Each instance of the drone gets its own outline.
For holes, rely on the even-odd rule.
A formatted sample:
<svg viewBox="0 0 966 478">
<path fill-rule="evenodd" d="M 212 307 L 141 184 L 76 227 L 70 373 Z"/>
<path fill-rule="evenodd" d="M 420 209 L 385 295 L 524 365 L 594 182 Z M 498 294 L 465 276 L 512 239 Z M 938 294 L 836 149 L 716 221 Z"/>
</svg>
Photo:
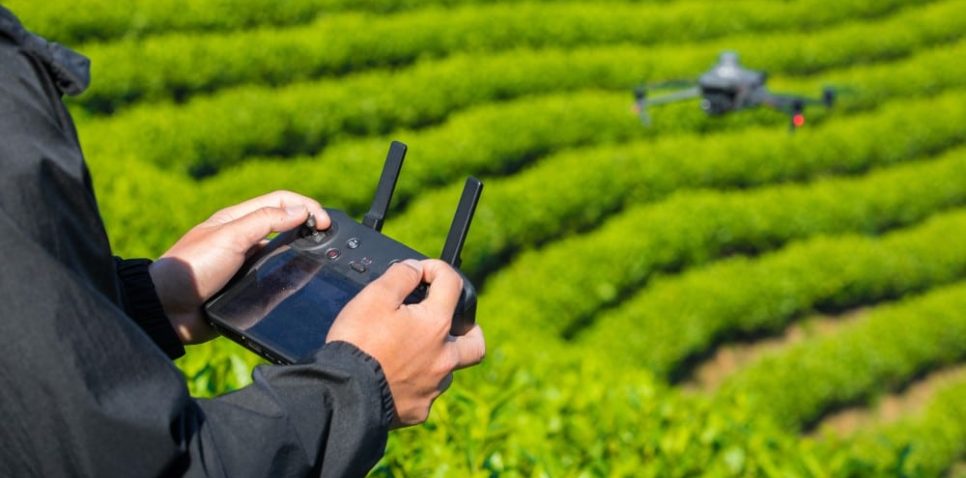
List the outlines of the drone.
<svg viewBox="0 0 966 478">
<path fill-rule="evenodd" d="M 746 68 L 740 64 L 738 54 L 729 50 L 721 53 L 717 64 L 694 80 L 678 80 L 643 86 L 635 89 L 635 109 L 644 125 L 650 125 L 649 106 L 664 104 L 700 98 L 701 109 L 711 116 L 718 116 L 737 110 L 765 105 L 788 114 L 790 121 L 790 130 L 794 131 L 805 124 L 804 108 L 808 105 L 821 105 L 829 109 L 834 105 L 836 98 L 836 90 L 830 87 L 824 87 L 820 99 L 797 95 L 771 93 L 766 87 L 767 73 Z M 678 91 L 651 98 L 648 94 L 649 90 L 678 89 Z"/>
</svg>

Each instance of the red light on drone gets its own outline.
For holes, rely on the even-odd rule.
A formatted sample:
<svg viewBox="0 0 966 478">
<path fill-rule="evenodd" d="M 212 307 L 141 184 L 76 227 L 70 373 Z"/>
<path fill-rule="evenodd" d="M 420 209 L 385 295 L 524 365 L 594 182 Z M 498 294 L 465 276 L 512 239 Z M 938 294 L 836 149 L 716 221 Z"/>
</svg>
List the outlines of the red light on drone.
<svg viewBox="0 0 966 478">
<path fill-rule="evenodd" d="M 803 126 L 805 123 L 805 118 L 803 114 L 795 114 L 792 119 L 793 123 L 793 125 L 797 128 Z"/>
</svg>

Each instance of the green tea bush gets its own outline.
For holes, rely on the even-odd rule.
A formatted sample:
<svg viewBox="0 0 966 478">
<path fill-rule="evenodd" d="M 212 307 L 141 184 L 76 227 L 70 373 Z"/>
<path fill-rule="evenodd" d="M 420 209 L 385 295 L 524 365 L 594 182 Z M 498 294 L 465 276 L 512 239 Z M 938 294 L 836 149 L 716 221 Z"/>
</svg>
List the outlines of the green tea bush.
<svg viewBox="0 0 966 478">
<path fill-rule="evenodd" d="M 742 192 L 683 192 L 661 203 L 631 208 L 595 231 L 555 243 L 545 249 L 524 255 L 511 265 L 502 269 L 486 285 L 480 300 L 503 304 L 500 315 L 508 324 L 525 323 L 550 333 L 573 333 L 603 308 L 623 298 L 654 275 L 704 263 L 735 252 L 762 252 L 779 246 L 788 241 L 818 234 L 851 231 L 871 233 L 917 221 L 942 208 L 964 204 L 966 188 L 957 178 L 964 173 L 963 149 L 958 149 L 943 159 L 896 167 L 855 179 L 833 179 L 812 184 L 765 187 Z"/>
<path fill-rule="evenodd" d="M 881 111 L 851 118 L 833 118 L 826 124 L 789 136 L 771 127 L 737 132 L 706 143 L 691 135 L 621 147 L 587 148 L 546 158 L 533 168 L 506 179 L 490 178 L 464 256 L 464 269 L 480 276 L 505 261 L 509 251 L 546 242 L 570 230 L 583 230 L 597 223 L 627 202 L 657 199 L 680 187 L 738 187 L 802 178 L 827 171 L 846 174 L 940 150 L 961 141 L 958 122 L 966 118 L 944 105 L 964 100 L 953 93 L 933 99 L 887 103 Z M 376 182 L 371 172 L 380 168 L 388 143 L 388 138 L 339 144 L 317 160 L 306 159 L 284 164 L 264 163 L 244 166 L 197 185 L 133 158 L 94 161 L 100 200 L 115 248 L 129 254 L 157 256 L 184 231 L 221 207 L 273 189 L 293 189 L 322 200 L 325 204 L 357 214 L 368 206 Z M 636 134 L 637 122 L 606 120 L 611 113 L 599 105 L 620 106 L 622 94 L 590 93 L 571 98 L 556 96 L 521 102 L 515 110 L 520 118 L 504 131 L 497 126 L 512 115 L 499 106 L 471 112 L 438 131 L 430 131 L 413 145 L 394 202 L 400 205 L 415 197 L 411 207 L 388 223 L 386 232 L 434 256 L 449 225 L 447 209 L 454 206 L 462 184 L 429 193 L 419 188 L 470 172 L 520 167 L 510 161 L 522 161 L 557 146 L 552 143 L 595 141 L 606 144 Z M 615 194 L 596 197 L 594 189 L 574 184 L 595 171 L 638 181 L 630 190 L 613 181 L 605 186 Z M 140 204 L 162 202 L 166 220 L 159 224 Z M 721 177 L 707 178 L 699 172 L 704 165 L 715 165 Z M 775 142 L 757 156 L 746 144 Z M 574 109 L 573 123 L 567 126 L 562 111 Z M 745 169 L 755 172 L 755 180 L 737 179 Z M 786 161 L 773 160 L 771 150 L 784 151 Z M 336 177 L 368 178 L 366 182 L 337 181 Z M 533 114 L 532 129 L 522 127 Z M 706 120 L 700 111 L 692 111 L 699 121 Z M 782 164 L 788 164 L 792 173 L 782 172 Z M 893 140 L 885 142 L 875 140 L 883 135 Z M 648 167 L 624 167 L 638 162 Z M 851 166 L 838 160 L 849 156 Z M 892 135 L 895 130 L 905 130 L 908 134 Z"/>
<path fill-rule="evenodd" d="M 477 218 L 464 255 L 464 269 L 478 276 L 505 264 L 507 257 L 515 252 L 589 228 L 629 204 L 658 199 L 678 189 L 701 187 L 740 188 L 829 174 L 854 174 L 872 167 L 906 160 L 918 155 L 934 153 L 966 139 L 959 122 L 966 121 L 966 110 L 957 106 L 966 99 L 962 92 L 952 92 L 937 98 L 888 102 L 879 111 L 847 118 L 834 118 L 821 125 L 789 135 L 773 126 L 698 137 L 694 135 L 682 135 L 615 146 L 600 146 L 565 151 L 544 159 L 532 167 L 506 178 L 487 178 L 486 200 L 478 206 Z M 439 213 L 440 205 L 452 204 L 460 196 L 461 182 L 441 190 L 420 194 L 403 214 L 387 225 L 387 233 L 420 250 L 434 250 L 449 226 L 449 215 Z M 340 187 L 325 191 L 335 199 Z M 408 196 L 401 185 L 399 195 Z M 373 190 L 363 187 L 364 192 L 371 195 Z M 891 134 L 899 129 L 907 134 Z"/>
<path fill-rule="evenodd" d="M 680 378 L 688 359 L 712 348 L 723 339 L 778 331 L 796 317 L 818 308 L 842 308 L 892 298 L 955 280 L 966 274 L 966 250 L 955 246 L 938 250 L 934 247 L 935 241 L 962 233 L 965 215 L 961 212 L 942 215 L 920 227 L 895 232 L 881 240 L 851 236 L 812 239 L 754 260 L 739 257 L 657 283 L 611 312 L 603 313 L 580 339 L 589 349 L 595 349 L 629 365 L 644 366 L 662 375 Z"/>
<path fill-rule="evenodd" d="M 966 375 L 960 373 L 957 378 L 941 386 L 921 408 L 917 416 L 906 417 L 897 423 L 877 426 L 870 429 L 861 430 L 847 440 L 830 440 L 826 445 L 828 454 L 835 457 L 828 467 L 832 475 L 844 477 L 885 476 L 940 476 L 966 454 L 966 398 Z"/>
<path fill-rule="evenodd" d="M 688 48 L 653 49 L 628 46 L 566 50 L 522 50 L 490 56 L 457 55 L 441 61 L 425 62 L 397 72 L 371 72 L 341 79 L 291 85 L 277 90 L 248 86 L 226 91 L 212 97 L 196 99 L 184 105 L 156 104 L 139 106 L 105 120 L 79 121 L 88 152 L 111 157 L 127 152 L 158 164 L 200 174 L 220 169 L 253 154 L 290 155 L 315 151 L 345 136 L 384 133 L 398 127 L 421 127 L 442 120 L 454 110 L 489 101 L 511 98 L 534 92 L 567 91 L 593 86 L 624 89 L 648 77 L 676 77 L 702 70 L 721 49 L 741 46 L 764 67 L 779 71 L 806 70 L 857 63 L 866 58 L 889 58 L 956 37 L 966 26 L 966 6 L 958 13 L 949 2 L 893 17 L 887 22 L 869 23 L 818 32 L 808 42 L 815 50 L 803 48 L 800 36 L 788 34 L 758 36 L 739 41 Z M 879 35 L 891 28 L 888 40 L 872 42 L 858 40 Z"/>
<path fill-rule="evenodd" d="M 705 469 L 726 476 L 782 471 L 814 470 L 817 457 L 811 446 L 801 446 L 794 437 L 776 428 L 766 416 L 762 419 L 740 399 L 726 408 L 701 397 L 682 396 L 643 371 L 619 371 L 597 358 L 574 355 L 552 342 L 538 350 L 521 348 L 501 340 L 481 367 L 458 372 L 454 385 L 434 406 L 432 417 L 425 426 L 395 431 L 390 437 L 389 451 L 372 476 L 429 476 L 438 474 L 459 476 L 528 475 L 544 473 L 556 476 L 584 473 L 611 476 L 638 476 L 646 470 L 646 475 L 688 476 Z M 205 398 L 249 383 L 245 371 L 259 362 L 253 355 L 222 341 L 191 348 L 189 355 L 179 360 L 193 394 Z"/>
<path fill-rule="evenodd" d="M 289 158 L 281 162 L 279 158 L 250 159 L 202 182 L 200 189 L 214 197 L 233 197 L 240 191 L 251 190 L 252 184 L 292 188 L 314 194 L 336 207 L 358 213 L 367 209 L 376 185 L 373 170 L 380 170 L 390 139 L 398 138 L 408 143 L 411 149 L 394 196 L 393 207 L 397 210 L 404 208 L 408 201 L 428 195 L 439 196 L 426 188 L 442 185 L 469 174 L 484 175 L 511 175 L 546 155 L 562 149 L 590 145 L 620 143 L 632 139 L 668 136 L 690 132 L 694 129 L 735 130 L 754 124 L 774 124 L 775 120 L 785 116 L 771 111 L 763 111 L 721 120 L 709 118 L 693 105 L 674 106 L 663 112 L 677 119 L 644 129 L 630 111 L 631 98 L 626 92 L 587 91 L 522 98 L 497 105 L 485 105 L 454 114 L 444 125 L 413 131 L 398 131 L 387 137 L 346 141 L 334 144 L 318 155 Z M 373 179 L 362 183 L 330 180 L 332 170 L 348 177 Z"/>
<path fill-rule="evenodd" d="M 656 476 L 681 477 L 705 474 L 715 476 L 804 476 L 821 461 L 811 446 L 803 446 L 739 401 L 724 408 L 699 397 L 686 397 L 668 389 L 642 371 L 618 371 L 589 357 L 556 353 L 555 358 L 512 363 L 493 356 L 480 368 L 457 373 L 457 384 L 434 406 L 432 419 L 426 426 L 394 432 L 386 457 L 374 471 L 372 476 Z"/>
<path fill-rule="evenodd" d="M 629 203 L 659 199 L 679 187 L 739 187 L 805 178 L 814 174 L 851 173 L 937 151 L 961 141 L 963 110 L 952 106 L 966 100 L 954 92 L 934 99 L 888 103 L 881 111 L 852 118 L 834 118 L 824 125 L 789 136 L 771 127 L 719 136 L 717 140 L 699 141 L 691 135 L 621 147 L 588 148 L 547 158 L 531 169 L 506 180 L 490 179 L 464 254 L 464 268 L 477 276 L 504 262 L 509 251 L 546 242 L 569 230 L 584 230 Z M 357 213 L 368 205 L 375 183 L 371 172 L 378 170 L 388 142 L 382 139 L 337 146 L 315 166 L 305 163 L 282 167 L 265 163 L 195 185 L 132 157 L 93 161 L 100 200 L 116 250 L 155 258 L 185 230 L 223 206 L 272 189 L 288 188 L 316 197 L 328 205 Z M 414 144 L 394 201 L 404 203 L 427 184 L 473 170 L 484 171 L 502 159 L 524 154 L 540 130 L 535 119 L 533 129 L 492 130 L 497 136 L 477 135 L 465 142 L 446 141 L 448 137 L 466 137 L 468 131 L 488 131 L 506 117 L 487 108 L 478 115 L 470 114 L 451 129 L 443 128 L 436 139 Z M 408 210 L 388 223 L 386 232 L 434 256 L 449 225 L 446 211 L 457 199 L 461 185 L 430 193 L 422 192 Z M 518 125 L 526 124 L 529 107 L 545 107 L 547 143 L 581 137 L 597 141 L 610 134 L 618 138 L 639 127 L 634 121 L 616 122 L 612 133 L 602 126 L 594 133 L 578 133 L 610 113 L 593 113 L 598 100 L 617 105 L 620 97 L 602 93 L 574 98 L 570 105 L 589 116 L 576 115 L 570 134 L 555 112 L 569 108 L 563 96 L 520 103 Z M 160 224 L 140 204 L 165 202 L 166 220 Z M 605 184 L 598 191 L 583 184 L 595 171 Z M 339 177 L 370 178 L 363 183 L 333 180 L 337 170 Z M 513 130 L 520 131 L 521 144 L 510 140 Z M 783 160 L 776 159 L 772 151 L 782 151 Z M 747 143 L 763 145 L 749 151 Z M 609 181 L 611 177 L 623 178 L 622 182 Z M 497 149 L 511 148 L 505 155 Z M 907 134 L 891 134 L 898 129 Z"/>
<path fill-rule="evenodd" d="M 230 204 L 222 201 L 202 203 L 196 201 L 197 193 L 196 185 L 177 175 L 161 170 L 154 165 L 131 157 L 116 157 L 109 160 L 91 161 L 92 177 L 97 194 L 98 203 L 114 252 L 124 257 L 158 257 L 190 228 L 204 220 L 217 210 Z M 248 198 L 269 191 L 259 191 L 248 194 Z"/>
<path fill-rule="evenodd" d="M 323 75 L 340 74 L 380 66 L 399 66 L 419 59 L 470 50 L 478 54 L 511 48 L 573 47 L 625 42 L 639 44 L 694 41 L 730 34 L 779 30 L 802 31 L 870 15 L 879 16 L 906 5 L 910 0 L 893 0 L 873 3 L 863 1 L 843 2 L 836 9 L 825 8 L 827 1 L 811 0 L 781 6 L 764 0 L 754 0 L 735 4 L 679 2 L 668 5 L 629 3 L 527 3 L 470 5 L 457 9 L 426 8 L 390 16 L 359 13 L 326 15 L 309 24 L 283 30 L 267 28 L 211 34 L 177 33 L 78 47 L 92 59 L 95 84 L 80 100 L 85 108 L 104 111 L 135 100 L 179 97 L 242 83 L 284 84 Z"/>
<path fill-rule="evenodd" d="M 458 196 L 464 174 L 491 175 L 511 174 L 532 161 L 560 149 L 587 144 L 611 144 L 637 137 L 663 137 L 684 132 L 717 132 L 736 130 L 755 124 L 774 124 L 787 119 L 783 114 L 768 110 L 749 111 L 723 118 L 709 118 L 691 104 L 672 105 L 660 110 L 660 121 L 645 129 L 632 120 L 627 93 L 588 91 L 555 94 L 478 107 L 454 115 L 442 126 L 413 131 L 398 131 L 389 138 L 368 139 L 336 143 L 317 156 L 287 158 L 281 168 L 278 159 L 250 159 L 206 181 L 201 190 L 215 200 L 243 199 L 257 188 L 290 188 L 317 197 L 336 207 L 358 214 L 367 208 L 376 184 L 331 180 L 331 170 L 347 177 L 366 177 L 380 167 L 390 138 L 401 138 L 414 147 L 394 197 L 394 206 L 405 205 L 408 199 L 419 196 L 414 208 L 432 210 Z M 844 112 L 901 104 L 925 91 L 929 92 L 964 84 L 966 67 L 943 67 L 960 64 L 957 59 L 966 53 L 966 43 L 960 42 L 951 47 L 916 55 L 902 61 L 853 68 L 843 72 L 829 72 L 836 84 L 869 85 L 859 94 L 845 96 L 830 115 L 839 119 Z M 443 214 L 413 212 L 394 222 L 407 239 L 435 248 L 435 241 L 448 225 Z M 552 169 L 564 169 L 550 164 L 522 174 L 519 181 L 539 181 L 554 202 L 560 197 Z M 932 111 L 913 107 L 909 123 L 931 121 Z M 748 131 L 738 143 L 760 142 L 760 137 L 778 137 L 774 129 L 760 131 L 754 139 Z M 831 117 L 816 111 L 810 113 L 809 130 Z M 457 179 L 457 183 L 437 193 L 427 192 L 425 188 Z M 875 118 L 868 118 L 864 124 L 845 130 L 849 135 L 875 124 Z M 503 187 L 489 178 L 486 204 L 493 203 L 494 186 Z M 679 144 L 701 142 L 694 134 L 671 141 Z M 902 105 L 882 114 L 891 119 L 901 118 Z M 546 237 L 555 237 L 562 228 L 549 223 Z M 529 233 L 542 231 L 531 228 L 522 219 L 509 222 L 522 225 Z M 609 148 L 596 148 L 575 153 L 592 155 Z M 870 127 L 869 136 L 880 130 L 887 135 L 888 128 Z M 537 176 L 546 173 L 551 175 L 545 182 Z M 734 155 L 748 147 L 736 146 Z M 478 249 L 483 256 L 493 249 Z M 905 128 L 889 120 L 890 127 Z M 827 128 L 833 135 L 838 125 Z M 942 128 L 932 134 L 956 129 Z M 674 163 L 689 158 L 673 158 Z M 614 114 L 625 109 L 627 114 Z"/>
<path fill-rule="evenodd" d="M 263 25 L 285 25 L 309 22 L 334 0 L 309 0 L 280 2 L 273 0 L 132 0 L 122 3 L 93 0 L 6 0 L 4 5 L 17 14 L 28 29 L 62 43 L 74 45 L 84 41 L 107 40 L 129 37 L 138 37 L 172 31 L 195 30 L 231 30 Z"/>
<path fill-rule="evenodd" d="M 264 26 L 281 26 L 304 23 L 318 16 L 337 11 L 354 10 L 388 12 L 438 5 L 452 6 L 466 4 L 502 3 L 507 0 L 305 0 L 294 1 L 256 0 L 133 0 L 121 4 L 99 0 L 47 0 L 42 2 L 30 0 L 7 0 L 4 5 L 19 15 L 30 29 L 64 43 L 136 37 L 144 37 L 174 31 L 209 31 L 232 30 Z M 642 3 L 671 3 L 666 0 L 635 0 Z M 866 10 L 873 14 L 879 10 L 869 4 Z"/>
<path fill-rule="evenodd" d="M 907 298 L 899 304 L 874 308 L 855 321 L 844 325 L 835 334 L 811 338 L 762 357 L 731 376 L 723 386 L 722 394 L 742 394 L 762 413 L 774 416 L 781 425 L 794 429 L 810 423 L 831 407 L 854 402 L 882 389 L 901 385 L 922 372 L 966 358 L 966 349 L 962 346 L 966 338 L 966 282 L 931 291 L 920 297 Z M 900 243 L 895 238 L 889 241 L 896 243 L 885 267 L 867 267 L 867 273 L 892 271 L 900 275 L 882 278 L 891 282 L 912 282 L 918 274 L 915 269 L 930 269 L 948 276 L 950 272 L 939 272 L 947 265 L 927 262 L 912 249 L 926 249 L 926 237 L 920 237 L 917 245 Z M 942 228 L 942 219 L 933 222 L 931 234 L 954 233 L 942 237 L 962 237 L 966 230 L 966 215 L 961 212 Z M 854 262 L 824 264 L 827 269 L 845 269 L 843 276 L 851 275 L 861 259 Z M 861 280 L 850 288 L 878 289 L 888 294 L 900 291 Z M 956 255 L 966 256 L 963 252 L 934 251 L 936 255 L 951 258 Z M 962 434 L 964 426 L 952 428 Z M 960 274 L 966 270 L 963 264 L 959 264 Z M 929 237 L 933 244 L 937 244 L 936 237 Z"/>
</svg>

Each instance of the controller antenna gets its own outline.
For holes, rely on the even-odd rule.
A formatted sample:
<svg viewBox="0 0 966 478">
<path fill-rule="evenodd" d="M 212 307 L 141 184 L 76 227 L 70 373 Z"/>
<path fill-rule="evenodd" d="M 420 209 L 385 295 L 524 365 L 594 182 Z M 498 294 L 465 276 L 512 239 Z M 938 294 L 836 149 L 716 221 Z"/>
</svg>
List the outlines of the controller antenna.
<svg viewBox="0 0 966 478">
<path fill-rule="evenodd" d="M 455 268 L 459 268 L 461 261 L 461 252 L 471 224 L 484 184 L 477 178 L 471 176 L 467 179 L 442 252 L 441 259 Z"/>
<path fill-rule="evenodd" d="M 397 141 L 392 141 L 370 210 L 365 214 L 362 224 L 376 231 L 381 231 L 400 172 L 408 148 L 404 143 Z"/>
</svg>

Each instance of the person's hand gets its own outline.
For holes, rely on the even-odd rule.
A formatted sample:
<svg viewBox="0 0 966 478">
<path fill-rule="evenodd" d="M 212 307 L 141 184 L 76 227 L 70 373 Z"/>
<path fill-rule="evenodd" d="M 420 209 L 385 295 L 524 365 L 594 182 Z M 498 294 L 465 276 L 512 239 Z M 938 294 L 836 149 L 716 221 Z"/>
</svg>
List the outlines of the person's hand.
<svg viewBox="0 0 966 478">
<path fill-rule="evenodd" d="M 396 426 L 407 426 L 424 422 L 428 417 L 432 403 L 451 383 L 454 370 L 479 363 L 485 355 L 485 343 L 481 329 L 476 325 L 465 335 L 457 337 L 449 335 L 452 318 L 462 290 L 462 278 L 447 264 L 439 260 L 408 260 L 393 265 L 378 279 L 367 286 L 340 312 L 326 338 L 327 342 L 342 341 L 350 343 L 372 356 L 379 362 L 387 379 L 396 407 Z M 429 283 L 427 297 L 418 304 L 403 304 L 405 299 L 421 282 Z"/>
<path fill-rule="evenodd" d="M 151 264 L 149 271 L 165 312 L 182 342 L 187 344 L 204 342 L 214 337 L 215 333 L 206 322 L 202 308 L 204 303 L 227 284 L 249 256 L 263 246 L 266 236 L 271 233 L 289 230 L 305 222 L 310 213 L 315 215 L 318 230 L 329 228 L 330 219 L 319 203 L 307 197 L 286 191 L 276 191 L 221 210 L 188 232 L 158 260 Z"/>
</svg>

